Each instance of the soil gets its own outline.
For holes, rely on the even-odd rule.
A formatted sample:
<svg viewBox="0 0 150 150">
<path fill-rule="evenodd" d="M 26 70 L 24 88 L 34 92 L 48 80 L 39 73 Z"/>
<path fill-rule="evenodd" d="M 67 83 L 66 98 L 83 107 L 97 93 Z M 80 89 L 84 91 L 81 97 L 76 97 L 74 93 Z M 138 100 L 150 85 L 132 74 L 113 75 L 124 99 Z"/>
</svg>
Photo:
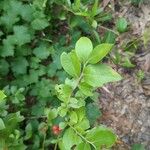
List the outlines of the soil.
<svg viewBox="0 0 150 150">
<path fill-rule="evenodd" d="M 146 150 L 150 150 L 150 44 L 145 47 L 142 42 L 133 58 L 132 58 L 136 67 L 129 69 L 124 68 L 119 66 L 118 72 L 123 76 L 123 80 L 117 83 L 110 84 L 105 86 L 104 88 L 100 89 L 101 96 L 99 101 L 103 116 L 100 120 L 100 123 L 104 124 L 113 129 L 117 133 L 119 141 L 118 142 L 114 149 L 117 150 L 130 150 L 132 145 L 135 143 L 141 143 L 145 145 Z M 144 32 L 145 28 L 150 25 L 150 2 L 145 4 L 145 3 L 137 7 L 133 6 L 128 2 L 123 3 L 117 2 L 120 7 L 119 11 L 114 13 L 117 16 L 125 16 L 130 23 L 130 31 L 124 34 L 120 41 L 130 41 L 133 37 L 137 38 L 141 37 Z M 140 81 L 137 77 L 138 70 L 144 70 L 144 79 Z M 121 43 L 117 46 L 120 47 Z"/>
</svg>

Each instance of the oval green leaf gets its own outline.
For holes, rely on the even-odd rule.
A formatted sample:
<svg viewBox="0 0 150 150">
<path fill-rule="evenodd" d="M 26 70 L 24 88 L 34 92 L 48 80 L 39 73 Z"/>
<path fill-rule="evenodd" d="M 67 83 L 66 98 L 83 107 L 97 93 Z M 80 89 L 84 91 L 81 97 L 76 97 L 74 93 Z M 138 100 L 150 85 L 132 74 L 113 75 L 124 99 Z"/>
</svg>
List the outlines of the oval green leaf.
<svg viewBox="0 0 150 150">
<path fill-rule="evenodd" d="M 102 84 L 105 84 L 109 82 L 111 82 L 118 81 L 122 79 L 120 75 L 114 70 L 110 67 L 105 64 L 99 64 L 95 65 L 90 65 L 85 68 L 84 73 L 84 78 L 83 78 L 86 83 L 94 87 L 99 87 L 104 85 Z"/>
<path fill-rule="evenodd" d="M 109 52 L 112 48 L 113 44 L 103 43 L 105 44 L 101 44 L 95 47 L 92 52 L 89 59 L 89 63 L 94 64 L 95 64 L 104 58 Z"/>
<path fill-rule="evenodd" d="M 2 119 L 0 117 L 0 130 L 1 130 L 5 129 L 5 125 Z"/>
<path fill-rule="evenodd" d="M 78 77 L 80 74 L 81 69 L 81 65 L 77 56 L 75 52 L 73 51 L 68 54 L 64 52 L 62 53 L 61 58 L 61 62 L 62 66 L 66 72 L 70 75 L 74 77 Z"/>
<path fill-rule="evenodd" d="M 81 37 L 77 42 L 75 46 L 75 50 L 78 57 L 81 61 L 81 62 L 85 63 L 89 57 L 93 49 L 93 47 L 92 43 L 90 39 L 86 37 Z"/>
<path fill-rule="evenodd" d="M 116 135 L 109 129 L 105 127 L 101 126 L 97 127 L 96 127 L 92 129 L 87 132 L 86 139 L 93 143 L 93 145 L 94 145 L 98 148 L 96 149 L 100 149 L 102 146 L 106 146 L 104 147 L 109 148 L 113 145 L 114 145 L 117 139 Z"/>
<path fill-rule="evenodd" d="M 128 26 L 127 22 L 125 18 L 122 18 L 118 19 L 118 20 L 116 24 L 117 28 L 117 29 L 120 33 L 125 32 L 127 29 L 127 24 Z"/>
<path fill-rule="evenodd" d="M 64 133 L 62 141 L 65 148 L 65 150 L 71 150 L 72 146 L 77 145 L 79 145 L 82 141 L 80 137 L 75 133 L 73 129 L 69 128 L 66 130 L 65 129 L 65 133 Z"/>
<path fill-rule="evenodd" d="M 75 149 L 76 150 L 91 150 L 90 144 L 88 143 L 83 142 L 79 144 Z"/>
</svg>

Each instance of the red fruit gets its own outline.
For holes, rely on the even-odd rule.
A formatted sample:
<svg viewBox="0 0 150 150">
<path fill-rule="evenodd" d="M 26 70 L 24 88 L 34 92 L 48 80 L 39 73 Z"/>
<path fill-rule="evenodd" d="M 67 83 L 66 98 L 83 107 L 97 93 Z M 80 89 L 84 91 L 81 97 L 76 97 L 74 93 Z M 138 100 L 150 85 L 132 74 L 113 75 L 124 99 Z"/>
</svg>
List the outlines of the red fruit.
<svg viewBox="0 0 150 150">
<path fill-rule="evenodd" d="M 53 134 L 58 135 L 61 131 L 62 130 L 58 127 L 60 126 L 54 125 L 52 128 Z"/>
<path fill-rule="evenodd" d="M 54 136 L 55 135 L 57 135 L 61 132 L 57 130 L 53 131 Z"/>
<path fill-rule="evenodd" d="M 52 129 L 53 131 L 58 130 L 59 130 L 59 126 L 55 125 L 52 127 Z"/>
</svg>

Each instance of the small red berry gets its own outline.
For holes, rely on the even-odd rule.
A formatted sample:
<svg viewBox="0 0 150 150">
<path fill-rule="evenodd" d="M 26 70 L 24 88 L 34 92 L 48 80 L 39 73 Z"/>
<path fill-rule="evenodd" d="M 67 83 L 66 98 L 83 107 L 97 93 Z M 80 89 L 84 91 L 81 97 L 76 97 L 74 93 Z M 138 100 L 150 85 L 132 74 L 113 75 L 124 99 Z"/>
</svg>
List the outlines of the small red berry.
<svg viewBox="0 0 150 150">
<path fill-rule="evenodd" d="M 53 134 L 58 135 L 61 131 L 62 130 L 58 127 L 60 126 L 54 125 L 52 128 Z"/>
<path fill-rule="evenodd" d="M 57 135 L 61 132 L 57 130 L 53 131 L 54 136 L 55 135 Z"/>
<path fill-rule="evenodd" d="M 58 130 L 59 130 L 59 126 L 55 125 L 52 127 L 52 129 L 53 131 Z"/>
</svg>

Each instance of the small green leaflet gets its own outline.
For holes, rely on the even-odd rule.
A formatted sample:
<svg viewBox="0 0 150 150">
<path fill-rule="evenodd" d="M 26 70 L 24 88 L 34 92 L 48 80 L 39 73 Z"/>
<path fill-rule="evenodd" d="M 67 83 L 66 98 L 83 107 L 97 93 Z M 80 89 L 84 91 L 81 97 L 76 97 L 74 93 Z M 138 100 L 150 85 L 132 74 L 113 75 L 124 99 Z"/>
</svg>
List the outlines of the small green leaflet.
<svg viewBox="0 0 150 150">
<path fill-rule="evenodd" d="M 79 0 L 75 0 L 74 5 L 76 10 L 78 10 L 79 9 L 81 5 L 81 1 Z"/>
<path fill-rule="evenodd" d="M 75 50 L 78 57 L 81 61 L 82 62 L 84 62 L 85 63 L 89 57 L 93 49 L 93 47 L 92 43 L 90 39 L 86 37 L 81 37 L 77 42 L 75 46 Z"/>
<path fill-rule="evenodd" d="M 65 150 L 71 150 L 71 148 L 72 146 L 80 144 L 82 142 L 81 138 L 77 135 L 73 129 L 69 128 L 65 131 L 65 132 L 63 136 L 62 143 L 63 141 L 63 145 L 65 148 Z"/>
<path fill-rule="evenodd" d="M 15 43 L 20 46 L 21 46 L 26 43 L 29 43 L 31 41 L 31 37 L 30 32 L 29 32 L 27 27 L 25 26 L 14 26 L 13 31 L 14 29 L 14 33 Z"/>
<path fill-rule="evenodd" d="M 93 88 L 93 87 L 84 82 L 82 82 L 81 84 L 80 82 L 79 88 L 83 94 L 85 94 L 87 96 L 92 96 L 93 94 L 92 90 Z"/>
<path fill-rule="evenodd" d="M 6 96 L 3 91 L 0 90 L 0 100 L 4 100 L 2 99 L 6 98 Z"/>
<path fill-rule="evenodd" d="M 34 55 L 40 59 L 45 59 L 49 56 L 51 52 L 51 48 L 49 48 L 47 44 L 43 43 L 40 44 L 40 45 L 33 50 L 33 54 L 36 54 Z"/>
<path fill-rule="evenodd" d="M 12 70 L 13 72 L 18 75 L 19 74 L 25 74 L 27 71 L 27 66 L 29 65 L 28 62 L 25 57 L 17 57 L 19 58 L 15 58 L 14 62 L 13 60 L 11 64 Z"/>
<path fill-rule="evenodd" d="M 115 33 L 114 33 L 111 31 L 107 31 L 104 35 L 103 42 L 106 43 L 114 44 L 116 39 L 116 37 Z"/>
<path fill-rule="evenodd" d="M 0 62 L 0 74 L 4 76 L 8 74 L 7 73 L 9 72 L 9 64 L 5 59 L 1 59 Z"/>
<path fill-rule="evenodd" d="M 55 89 L 57 93 L 57 97 L 62 101 L 63 101 L 67 103 L 69 99 L 69 96 L 70 98 L 72 91 L 72 89 L 69 85 L 63 84 L 59 85 L 57 85 L 56 84 Z"/>
<path fill-rule="evenodd" d="M 6 39 L 3 39 L 3 47 L 1 51 L 0 50 L 0 54 L 2 57 L 13 56 L 14 54 L 14 45 L 15 41 L 14 36 L 10 35 L 9 36 L 8 35 Z"/>
<path fill-rule="evenodd" d="M 114 145 L 117 139 L 116 135 L 109 129 L 105 127 L 101 126 L 97 127 L 96 127 L 88 131 L 87 132 L 86 139 L 93 143 L 93 145 L 95 145 L 97 149 L 99 149 L 103 146 L 106 146 L 106 148 L 110 148 L 113 144 Z"/>
<path fill-rule="evenodd" d="M 61 62 L 62 66 L 66 72 L 70 75 L 74 77 L 78 77 L 80 75 L 81 69 L 81 65 L 77 56 L 76 57 L 76 53 L 73 51 L 68 54 L 64 52 L 62 53 L 61 58 Z"/>
<path fill-rule="evenodd" d="M 78 121 L 78 117 L 75 111 L 71 111 L 69 115 L 70 117 L 70 122 L 72 125 L 77 123 Z"/>
<path fill-rule="evenodd" d="M 91 150 L 90 144 L 85 142 L 83 142 L 79 144 L 75 149 L 76 150 Z"/>
<path fill-rule="evenodd" d="M 0 120 L 0 130 L 1 130 L 5 129 L 5 125 L 1 117 Z"/>
<path fill-rule="evenodd" d="M 33 134 L 32 130 L 32 126 L 29 122 L 29 125 L 28 123 L 25 129 L 25 132 L 26 134 L 24 138 L 26 139 L 24 140 L 27 140 L 31 138 L 32 136 L 32 132 Z"/>
<path fill-rule="evenodd" d="M 49 25 L 48 21 L 44 18 L 40 18 L 39 20 L 38 18 L 33 21 L 31 23 L 32 28 L 36 30 L 41 30 L 45 28 Z"/>
<path fill-rule="evenodd" d="M 131 149 L 132 150 L 146 150 L 143 144 L 134 144 Z"/>
<path fill-rule="evenodd" d="M 90 103 L 86 105 L 86 111 L 87 117 L 90 123 L 90 125 L 94 125 L 94 124 L 98 118 L 100 118 L 102 114 L 101 113 L 98 106 L 93 104 L 94 103 Z"/>
<path fill-rule="evenodd" d="M 107 83 L 110 82 L 118 81 L 122 79 L 120 75 L 114 70 L 110 67 L 105 64 L 98 64 L 94 65 L 90 65 L 85 68 L 84 73 L 84 82 L 85 82 L 94 87 L 98 87 L 102 86 L 102 85 Z"/>
<path fill-rule="evenodd" d="M 98 0 L 95 0 L 95 2 L 92 8 L 91 14 L 93 18 L 95 16 L 98 14 L 98 8 L 99 10 L 98 4 Z"/>
<path fill-rule="evenodd" d="M 125 18 L 119 18 L 117 21 L 116 25 L 117 29 L 120 33 L 125 32 L 127 30 L 127 26 L 128 24 Z"/>
<path fill-rule="evenodd" d="M 92 52 L 89 59 L 89 63 L 94 64 L 95 64 L 104 58 L 109 52 L 112 48 L 113 45 L 111 44 L 103 43 L 105 44 L 101 44 L 95 47 Z"/>
</svg>

